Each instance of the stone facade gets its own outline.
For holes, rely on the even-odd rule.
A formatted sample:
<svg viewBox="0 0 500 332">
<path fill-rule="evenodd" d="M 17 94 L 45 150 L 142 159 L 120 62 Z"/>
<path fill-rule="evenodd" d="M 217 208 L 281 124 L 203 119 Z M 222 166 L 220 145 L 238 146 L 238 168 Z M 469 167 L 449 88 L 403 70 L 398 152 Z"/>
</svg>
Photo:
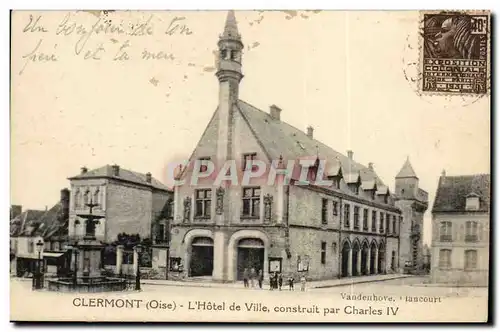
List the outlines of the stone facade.
<svg viewBox="0 0 500 332">
<path fill-rule="evenodd" d="M 490 256 L 489 254 L 490 242 L 489 186 L 490 180 L 489 175 L 461 176 L 447 176 L 443 174 L 440 178 L 435 202 L 432 213 L 431 277 L 433 283 L 448 283 L 460 285 L 488 286 Z M 478 204 L 472 204 L 468 207 L 468 202 L 476 200 Z"/>
<path fill-rule="evenodd" d="M 97 224 L 95 232 L 97 240 L 106 243 L 116 242 L 118 233 L 139 234 L 142 239 L 151 238 L 155 218 L 160 214 L 168 200 L 172 198 L 172 192 L 162 186 L 148 174 L 142 174 L 119 168 L 119 166 L 108 166 L 90 171 L 84 169 L 81 175 L 70 178 L 71 184 L 71 191 L 69 221 L 69 236 L 74 239 L 83 237 L 85 230 L 84 221 L 76 215 L 83 213 L 88 213 L 88 208 L 85 204 L 91 201 L 97 205 L 93 210 L 93 214 L 104 217 Z"/>
<path fill-rule="evenodd" d="M 393 195 L 376 175 L 372 165 L 365 167 L 354 161 L 352 150 L 345 157 L 314 139 L 312 127 L 303 133 L 281 121 L 279 107 L 272 105 L 269 115 L 238 99 L 238 86 L 241 79 L 241 51 L 243 47 L 236 25 L 234 13 L 230 12 L 220 39 L 217 77 L 220 83 L 219 104 L 192 155 L 189 165 L 179 170 L 176 176 L 178 182 L 174 190 L 174 214 L 170 227 L 170 258 L 158 251 L 157 262 L 169 261 L 171 278 L 206 277 L 223 282 L 241 279 L 244 268 L 262 270 L 265 279 L 274 271 L 297 278 L 303 275 L 310 279 L 325 279 L 401 271 L 401 247 L 409 248 L 409 225 L 414 217 L 415 204 L 409 202 L 406 214 L 395 205 L 406 197 Z M 326 186 L 301 183 L 299 174 L 303 168 L 296 168 L 295 162 L 304 156 L 312 160 L 327 159 L 326 176 L 333 182 Z M 273 166 L 265 173 L 242 185 L 248 160 L 258 160 Z M 195 183 L 191 180 L 202 172 L 199 160 L 211 160 L 215 165 L 216 175 L 201 178 Z M 231 173 L 236 170 L 238 180 L 218 183 L 215 177 L 220 173 Z M 318 163 L 313 163 L 310 180 L 320 174 Z M 272 183 L 267 180 L 273 169 L 280 172 Z M 290 161 L 293 165 L 287 176 L 282 173 Z M 402 181 L 396 179 L 396 187 Z"/>
</svg>

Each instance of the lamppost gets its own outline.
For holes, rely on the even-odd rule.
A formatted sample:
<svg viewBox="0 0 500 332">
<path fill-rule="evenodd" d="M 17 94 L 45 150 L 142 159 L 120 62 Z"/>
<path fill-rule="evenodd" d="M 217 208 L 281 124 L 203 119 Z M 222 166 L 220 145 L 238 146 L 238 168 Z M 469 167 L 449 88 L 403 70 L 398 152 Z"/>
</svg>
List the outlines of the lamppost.
<svg viewBox="0 0 500 332">
<path fill-rule="evenodd" d="M 136 282 L 135 289 L 135 290 L 139 291 L 141 290 L 140 281 L 140 255 L 142 251 L 142 247 L 139 243 L 138 245 L 136 245 L 135 249 L 137 253 L 137 257 L 136 277 L 135 284 Z"/>
<path fill-rule="evenodd" d="M 35 289 L 39 289 L 43 288 L 42 275 L 42 270 L 41 265 L 42 261 L 41 258 L 41 254 L 44 244 L 44 242 L 40 239 L 36 244 L 38 255 L 37 267 L 35 275 Z"/>
</svg>

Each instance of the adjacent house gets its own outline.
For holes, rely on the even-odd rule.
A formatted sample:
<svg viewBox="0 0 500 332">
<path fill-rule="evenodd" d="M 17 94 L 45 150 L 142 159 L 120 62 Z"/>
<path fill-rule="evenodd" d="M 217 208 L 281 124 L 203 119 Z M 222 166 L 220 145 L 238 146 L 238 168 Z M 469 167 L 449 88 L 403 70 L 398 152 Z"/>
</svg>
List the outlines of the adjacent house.
<svg viewBox="0 0 500 332">
<path fill-rule="evenodd" d="M 439 180 L 435 201 L 432 210 L 431 282 L 440 283 L 464 284 L 479 286 L 487 286 L 489 274 L 490 222 L 490 174 L 484 174 L 452 176 L 448 176 L 443 172 Z"/>
</svg>

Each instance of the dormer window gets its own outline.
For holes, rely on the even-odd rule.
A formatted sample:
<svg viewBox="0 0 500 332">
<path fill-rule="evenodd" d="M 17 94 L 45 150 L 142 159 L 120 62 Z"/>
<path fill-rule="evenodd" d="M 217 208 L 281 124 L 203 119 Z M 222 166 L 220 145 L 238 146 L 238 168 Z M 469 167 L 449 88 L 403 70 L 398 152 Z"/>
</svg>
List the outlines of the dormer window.
<svg viewBox="0 0 500 332">
<path fill-rule="evenodd" d="M 466 198 L 466 210 L 478 210 L 480 206 L 480 202 L 479 195 L 478 195 L 474 193 L 470 193 Z"/>
<path fill-rule="evenodd" d="M 199 172 L 206 172 L 207 170 L 207 161 L 209 161 L 212 159 L 209 157 L 202 157 L 200 158 L 199 159 L 200 163 L 200 167 Z"/>
<path fill-rule="evenodd" d="M 256 160 L 257 154 L 255 153 L 247 153 L 249 154 L 244 154 L 243 157 L 242 169 L 245 170 L 249 169 L 251 166 L 252 171 L 254 171 L 256 170 L 258 166 L 256 165 L 252 165 L 253 161 Z"/>
</svg>

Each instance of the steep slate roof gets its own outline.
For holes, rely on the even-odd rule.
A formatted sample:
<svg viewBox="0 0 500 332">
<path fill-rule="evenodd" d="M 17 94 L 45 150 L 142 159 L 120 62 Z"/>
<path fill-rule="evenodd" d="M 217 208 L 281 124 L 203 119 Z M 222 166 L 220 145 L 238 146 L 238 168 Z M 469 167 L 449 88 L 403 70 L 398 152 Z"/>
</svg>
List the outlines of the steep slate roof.
<svg viewBox="0 0 500 332">
<path fill-rule="evenodd" d="M 20 215 L 14 218 L 10 222 L 10 236 L 40 236 L 47 238 L 58 232 L 58 231 L 64 233 L 64 229 L 67 228 L 68 220 L 68 216 L 63 219 L 63 213 L 62 204 L 59 202 L 47 211 L 35 210 L 29 210 L 25 211 Z"/>
<path fill-rule="evenodd" d="M 326 159 L 326 170 L 332 169 L 329 165 L 340 162 L 344 178 L 349 174 L 359 173 L 362 181 L 366 181 L 375 180 L 377 185 L 383 185 L 383 183 L 374 171 L 365 166 L 358 163 L 346 156 L 334 150 L 316 139 L 308 137 L 306 133 L 280 120 L 275 120 L 267 113 L 241 100 L 238 100 L 237 107 L 249 125 L 256 137 L 260 142 L 263 149 L 271 160 L 278 160 L 281 154 L 285 161 L 290 160 L 297 160 L 304 156 L 314 156 L 318 155 L 320 159 Z"/>
<path fill-rule="evenodd" d="M 104 178 L 110 178 L 119 180 L 123 180 L 147 186 L 166 191 L 171 191 L 171 189 L 166 186 L 162 183 L 156 179 L 152 177 L 152 182 L 148 183 L 146 180 L 146 174 L 144 174 L 129 170 L 120 167 L 119 172 L 119 176 L 113 176 L 113 170 L 111 165 L 105 165 L 105 166 L 95 169 L 87 171 L 86 173 L 77 175 L 73 177 L 69 178 L 70 180 L 77 179 Z"/>
<path fill-rule="evenodd" d="M 408 157 L 406 161 L 399 172 L 396 176 L 396 178 L 406 178 L 413 177 L 417 178 L 416 172 L 414 170 L 410 162 L 410 161 Z"/>
<path fill-rule="evenodd" d="M 10 220 L 10 235 L 13 236 L 26 235 L 22 233 L 24 233 L 26 229 L 26 226 L 36 224 L 39 219 L 46 213 L 46 211 L 29 209 L 30 210 L 23 211 L 21 214 Z"/>
<path fill-rule="evenodd" d="M 487 212 L 489 211 L 490 198 L 490 174 L 477 174 L 479 175 L 456 176 L 441 176 L 439 182 L 435 200 L 433 207 L 432 212 L 466 212 L 466 197 L 472 193 L 479 195 L 480 201 L 480 206 L 478 211 Z"/>
</svg>

